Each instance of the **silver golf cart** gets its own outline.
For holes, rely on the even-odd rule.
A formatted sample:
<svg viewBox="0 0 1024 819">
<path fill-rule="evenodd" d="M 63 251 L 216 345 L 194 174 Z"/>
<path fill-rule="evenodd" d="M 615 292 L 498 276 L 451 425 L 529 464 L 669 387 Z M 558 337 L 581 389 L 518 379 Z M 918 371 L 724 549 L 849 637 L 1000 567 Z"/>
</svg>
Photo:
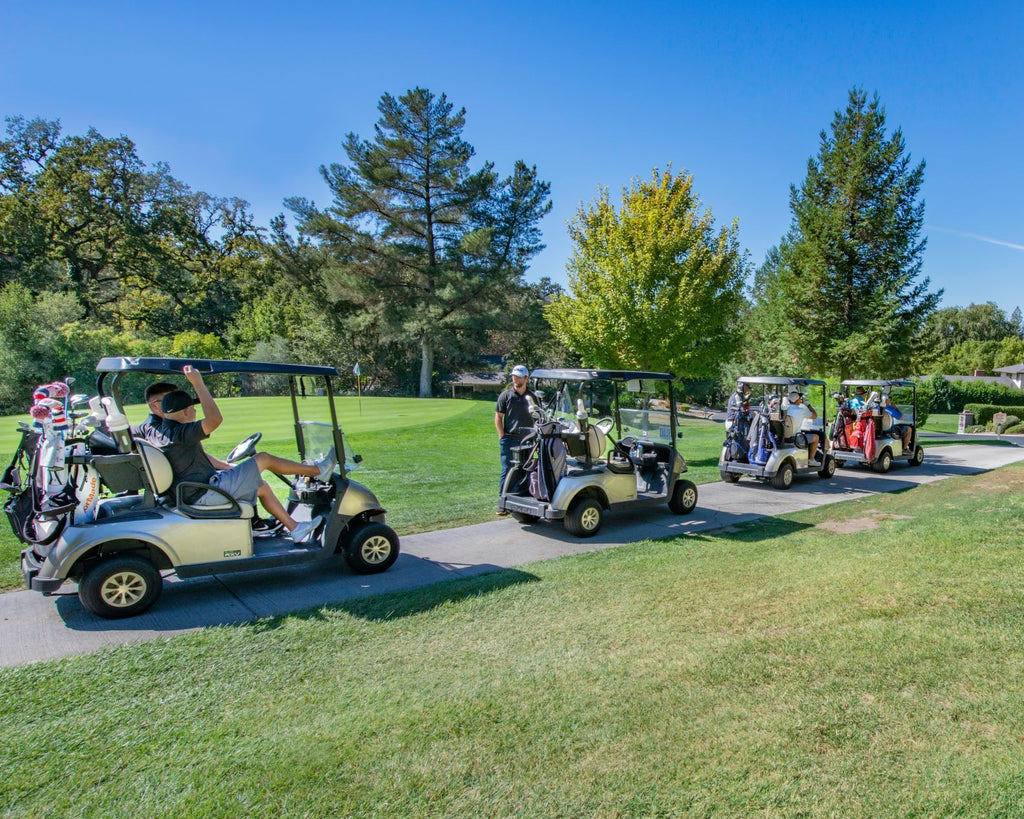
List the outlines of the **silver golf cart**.
<svg viewBox="0 0 1024 819">
<path fill-rule="evenodd" d="M 498 506 L 523 524 L 546 520 L 562 520 L 567 531 L 578 537 L 594 536 L 600 529 L 605 511 L 627 505 L 666 503 L 675 514 L 690 514 L 697 504 L 697 487 L 681 476 L 688 468 L 675 443 L 679 437 L 672 373 L 575 369 L 537 369 L 531 374 L 540 403 L 533 409 L 536 427 L 514 451 L 515 462 L 508 474 Z"/>
<path fill-rule="evenodd" d="M 78 596 L 87 610 L 109 619 L 140 614 L 153 604 L 161 592 L 163 572 L 175 572 L 181 578 L 323 562 L 339 551 L 353 572 L 364 574 L 386 571 L 399 554 L 399 537 L 385 522 L 385 510 L 371 491 L 348 477 L 361 459 L 351 455 L 337 418 L 333 389 L 338 372 L 334 367 L 198 359 L 103 357 L 97 366 L 98 406 L 105 398 L 109 417 L 124 418 L 120 391 L 126 376 L 145 376 L 148 381 L 181 374 L 184 365 L 193 365 L 208 381 L 222 375 L 238 378 L 276 378 L 290 392 L 296 444 L 300 459 L 316 459 L 335 449 L 340 469 L 324 483 L 314 478 L 280 479 L 289 484 L 287 509 L 298 520 L 325 519 L 307 541 L 295 544 L 284 532 L 254 529 L 255 509 L 210 485 L 183 482 L 171 494 L 172 470 L 164 454 L 141 439 L 122 438 L 122 447 L 101 426 L 78 441 L 68 441 L 68 470 L 93 474 L 101 497 L 87 516 L 72 504 L 55 539 L 19 536 L 28 543 L 22 554 L 22 571 L 28 588 L 52 594 L 69 578 L 78 582 Z M 253 455 L 261 433 L 254 433 L 236 447 L 226 460 L 235 463 Z M 197 506 L 185 500 L 199 489 L 223 494 L 222 504 Z M 22 532 L 36 532 L 32 526 L 21 526 Z"/>
<path fill-rule="evenodd" d="M 727 420 L 727 431 L 718 466 L 722 480 L 728 483 L 737 483 L 743 475 L 769 482 L 775 488 L 788 490 L 796 476 L 814 474 L 823 479 L 832 478 L 837 464 L 828 449 L 825 397 L 825 382 L 817 379 L 767 376 L 746 376 L 738 379 L 738 386 L 745 384 L 750 387 L 750 395 L 735 419 Z M 808 396 L 821 408 L 818 418 L 805 420 L 799 428 L 788 412 L 788 394 L 794 391 Z M 818 435 L 817 459 L 810 458 L 811 435 Z"/>
<path fill-rule="evenodd" d="M 849 379 L 841 382 L 841 392 L 834 394 L 838 406 L 836 418 L 830 429 L 830 442 L 838 467 L 848 463 L 868 465 L 881 474 L 887 472 L 895 460 L 906 459 L 911 466 L 919 466 L 925 459 L 924 448 L 918 443 L 916 382 L 908 380 L 888 380 Z M 864 397 L 858 401 L 853 400 L 858 387 L 863 388 Z"/>
</svg>

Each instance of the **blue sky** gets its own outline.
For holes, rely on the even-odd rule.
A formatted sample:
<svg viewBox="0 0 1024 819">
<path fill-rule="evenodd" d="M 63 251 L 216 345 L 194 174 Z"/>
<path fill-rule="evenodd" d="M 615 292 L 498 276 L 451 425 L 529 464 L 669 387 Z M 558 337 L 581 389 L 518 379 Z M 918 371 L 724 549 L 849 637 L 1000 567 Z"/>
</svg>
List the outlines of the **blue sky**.
<svg viewBox="0 0 1024 819">
<path fill-rule="evenodd" d="M 424 86 L 467 109 L 466 139 L 504 173 L 521 157 L 552 183 L 553 212 L 542 224 L 547 249 L 534 261 L 528 278 L 548 277 L 566 284 L 565 263 L 571 251 L 564 224 L 605 185 L 615 198 L 625 184 L 669 163 L 694 174 L 695 189 L 720 223 L 739 219 L 739 240 L 756 266 L 790 226 L 789 186 L 802 180 L 824 130 L 854 85 L 880 95 L 891 128 L 901 128 L 913 160 L 927 160 L 924 189 L 928 243 L 923 270 L 948 306 L 993 300 L 1008 312 L 1024 303 L 1024 3 L 996 0 L 975 9 L 951 2 L 769 3 L 652 2 L 378 3 L 323 2 L 31 3 L 0 0 L 0 114 L 61 119 L 66 132 L 79 133 L 92 125 L 105 135 L 128 134 L 145 162 L 167 161 L 174 175 L 196 189 L 247 199 L 261 225 L 283 210 L 284 197 L 305 196 L 324 206 L 329 200 L 317 168 L 344 158 L 340 143 L 348 131 L 371 137 L 379 95 Z"/>
</svg>

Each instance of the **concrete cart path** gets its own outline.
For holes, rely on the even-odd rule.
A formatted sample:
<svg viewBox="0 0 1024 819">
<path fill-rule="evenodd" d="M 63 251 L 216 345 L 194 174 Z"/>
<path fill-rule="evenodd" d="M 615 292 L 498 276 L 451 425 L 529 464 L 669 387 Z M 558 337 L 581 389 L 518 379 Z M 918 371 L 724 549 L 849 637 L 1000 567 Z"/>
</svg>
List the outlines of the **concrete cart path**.
<svg viewBox="0 0 1024 819">
<path fill-rule="evenodd" d="M 862 468 L 842 468 L 831 481 L 801 477 L 789 491 L 778 491 L 762 483 L 745 479 L 736 484 L 715 483 L 700 485 L 698 507 L 689 517 L 674 516 L 662 505 L 610 513 L 597 537 L 581 540 L 568 536 L 560 524 L 521 525 L 510 519 L 402 537 L 402 553 L 394 566 L 385 574 L 363 577 L 351 575 L 339 557 L 319 565 L 185 580 L 167 578 L 161 597 L 149 612 L 127 620 L 109 621 L 92 616 L 80 606 L 74 583 L 68 583 L 53 597 L 25 590 L 0 594 L 0 667 L 93 652 L 104 647 L 166 637 L 210 626 L 245 622 L 304 609 L 335 605 L 377 594 L 408 590 L 459 577 L 468 577 L 545 559 L 598 550 L 643 540 L 712 530 L 765 516 L 777 515 L 881 492 L 895 491 L 957 475 L 971 475 L 1024 459 L 1024 448 L 1009 446 L 952 445 L 928 449 L 925 464 L 915 469 L 900 460 L 886 476 Z"/>
</svg>

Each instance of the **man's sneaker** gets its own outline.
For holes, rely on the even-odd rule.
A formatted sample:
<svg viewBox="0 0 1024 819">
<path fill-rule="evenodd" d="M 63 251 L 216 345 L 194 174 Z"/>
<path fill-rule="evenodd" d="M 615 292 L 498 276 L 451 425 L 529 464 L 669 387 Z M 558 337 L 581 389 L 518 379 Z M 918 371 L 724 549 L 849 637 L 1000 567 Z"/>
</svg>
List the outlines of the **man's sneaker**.
<svg viewBox="0 0 1024 819">
<path fill-rule="evenodd" d="M 326 456 L 313 464 L 318 467 L 320 471 L 318 476 L 318 480 L 325 483 L 329 481 L 332 474 L 337 463 L 336 450 L 332 447 Z"/>
<path fill-rule="evenodd" d="M 297 526 L 291 531 L 290 536 L 294 543 L 302 543 L 307 540 L 323 520 L 321 515 L 309 521 L 299 522 Z"/>
</svg>

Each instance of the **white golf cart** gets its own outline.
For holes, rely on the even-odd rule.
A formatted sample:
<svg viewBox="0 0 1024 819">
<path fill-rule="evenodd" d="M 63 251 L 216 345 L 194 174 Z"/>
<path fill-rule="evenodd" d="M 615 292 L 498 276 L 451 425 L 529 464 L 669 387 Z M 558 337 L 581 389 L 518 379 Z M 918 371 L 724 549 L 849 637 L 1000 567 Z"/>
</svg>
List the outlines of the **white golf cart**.
<svg viewBox="0 0 1024 819">
<path fill-rule="evenodd" d="M 600 529 L 605 511 L 627 505 L 666 503 L 675 514 L 690 514 L 697 504 L 697 487 L 681 477 L 688 469 L 675 444 L 680 436 L 671 373 L 574 369 L 536 369 L 532 374 L 540 404 L 534 408 L 535 428 L 515 450 L 515 464 L 509 472 L 498 506 L 523 524 L 546 520 L 563 520 L 566 530 L 577 537 L 591 537 Z"/>
<path fill-rule="evenodd" d="M 87 514 L 74 498 L 56 513 L 46 503 L 39 482 L 37 440 L 24 445 L 26 481 L 21 481 L 19 469 L 9 470 L 15 490 L 9 504 L 18 499 L 24 512 L 14 529 L 27 546 L 22 554 L 22 570 L 27 587 L 45 593 L 55 592 L 68 578 L 78 582 L 78 596 L 87 610 L 106 618 L 128 617 L 149 609 L 161 592 L 163 572 L 175 572 L 181 578 L 323 562 L 339 551 L 354 573 L 381 573 L 393 564 L 399 553 L 399 538 L 385 522 L 385 511 L 371 491 L 347 477 L 361 459 L 347 455 L 346 440 L 338 423 L 333 390 L 338 371 L 331 367 L 197 359 L 111 357 L 99 361 L 95 407 L 102 407 L 91 432 L 67 439 L 67 456 L 59 466 L 67 470 L 68 487 L 89 486 L 99 490 Z M 171 494 L 172 475 L 166 456 L 145 441 L 109 435 L 103 431 L 104 420 L 124 419 L 121 398 L 122 379 L 130 375 L 146 376 L 147 381 L 181 375 L 184 365 L 193 365 L 208 380 L 228 373 L 237 378 L 277 378 L 290 392 L 299 459 L 317 459 L 334 447 L 340 469 L 325 482 L 303 477 L 290 481 L 287 508 L 299 521 L 324 516 L 324 521 L 307 541 L 296 543 L 282 531 L 254 529 L 255 509 L 212 486 L 184 482 Z M 254 433 L 238 445 L 226 459 L 234 463 L 253 455 L 261 433 Z M 185 500 L 199 488 L 223 494 L 223 504 L 197 506 Z M 300 413 L 300 404 L 317 419 L 309 420 Z"/>
<path fill-rule="evenodd" d="M 817 379 L 767 376 L 754 376 L 738 378 L 738 389 L 749 385 L 750 393 L 735 419 L 730 419 L 719 463 L 721 479 L 728 483 L 737 483 L 744 475 L 768 482 L 777 489 L 788 489 L 796 476 L 814 474 L 823 479 L 832 478 L 837 464 L 828 449 L 825 398 L 825 382 Z M 790 392 L 797 392 L 821 408 L 817 419 L 806 418 L 799 427 L 788 409 Z M 815 460 L 810 457 L 812 434 L 819 438 Z"/>
<path fill-rule="evenodd" d="M 881 473 L 887 472 L 894 461 L 905 459 L 912 466 L 919 466 L 925 459 L 924 448 L 918 443 L 916 382 L 908 380 L 883 380 L 849 379 L 841 382 L 841 391 L 833 396 L 838 403 L 837 416 L 830 429 L 830 442 L 838 467 L 847 464 L 866 464 Z"/>
</svg>

